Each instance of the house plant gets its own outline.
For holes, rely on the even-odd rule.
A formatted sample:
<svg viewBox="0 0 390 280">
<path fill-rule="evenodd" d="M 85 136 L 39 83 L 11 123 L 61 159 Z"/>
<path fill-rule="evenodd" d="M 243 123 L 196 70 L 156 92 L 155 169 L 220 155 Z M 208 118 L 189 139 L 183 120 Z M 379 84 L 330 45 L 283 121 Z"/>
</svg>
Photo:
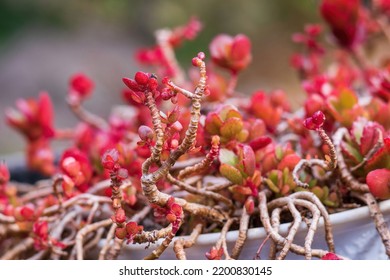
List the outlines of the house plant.
<svg viewBox="0 0 390 280">
<path fill-rule="evenodd" d="M 17 110 L 11 108 L 6 114 L 8 123 L 20 131 L 27 140 L 27 160 L 29 167 L 48 177 L 31 186 L 11 181 L 6 163 L 0 164 L 0 254 L 2 259 L 81 259 L 85 258 L 116 259 L 126 249 L 139 244 L 153 249 L 144 254 L 145 259 L 156 259 L 164 256 L 166 250 L 173 250 L 177 259 L 186 259 L 187 248 L 196 246 L 200 234 L 213 233 L 219 237 L 203 254 L 208 259 L 239 258 L 252 229 L 261 227 L 267 238 L 255 248 L 259 253 L 269 249 L 269 259 L 284 259 L 291 252 L 306 258 L 339 259 L 350 257 L 337 254 L 330 215 L 344 214 L 347 218 L 349 210 L 367 204 L 386 255 L 390 256 L 390 232 L 378 202 L 390 198 L 390 102 L 388 61 L 376 66 L 368 59 L 363 49 L 370 38 L 388 32 L 387 19 L 389 11 L 387 1 L 374 1 L 368 9 L 355 0 L 324 0 L 319 8 L 328 24 L 337 49 L 327 51 L 320 41 L 322 30 L 320 25 L 307 25 L 303 33 L 294 34 L 293 40 L 303 47 L 303 52 L 292 56 L 292 64 L 298 71 L 308 97 L 301 109 L 292 112 L 284 92 L 280 90 L 269 93 L 258 91 L 248 97 L 239 95 L 236 90 L 239 74 L 251 61 L 251 41 L 244 35 L 217 35 L 210 44 L 210 63 L 202 51 L 192 59 L 193 68 L 186 74 L 175 59 L 174 48 L 184 41 L 193 39 L 201 29 L 201 23 L 193 17 L 187 25 L 170 30 L 164 29 L 156 32 L 157 46 L 139 51 L 137 57 L 143 64 L 155 66 L 156 75 L 140 71 L 131 78 L 122 78 L 126 88 L 122 93 L 127 105 L 115 108 L 107 121 L 85 109 L 82 102 L 90 97 L 94 86 L 92 80 L 84 74 L 77 74 L 70 78 L 67 102 L 80 121 L 76 128 L 69 130 L 53 128 L 53 110 L 49 94 L 41 93 L 37 99 L 17 100 Z M 69 139 L 71 145 L 56 158 L 49 143 L 56 139 Z M 228 247 L 227 238 L 230 230 L 239 230 L 232 248 Z M 323 245 L 316 247 L 320 221 L 324 224 Z M 304 227 L 306 233 L 301 244 L 297 240 L 297 234 Z M 227 70 L 227 76 L 220 73 L 216 67 Z"/>
</svg>

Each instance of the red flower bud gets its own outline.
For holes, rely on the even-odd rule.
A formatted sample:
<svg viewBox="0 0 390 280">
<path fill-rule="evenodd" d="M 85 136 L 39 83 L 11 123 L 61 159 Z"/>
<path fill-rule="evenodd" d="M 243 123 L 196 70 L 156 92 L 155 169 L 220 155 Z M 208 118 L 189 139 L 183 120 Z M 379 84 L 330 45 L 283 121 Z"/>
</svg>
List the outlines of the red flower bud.
<svg viewBox="0 0 390 280">
<path fill-rule="evenodd" d="M 171 210 L 175 216 L 176 215 L 178 217 L 180 217 L 181 216 L 183 212 L 182 208 L 179 204 L 175 203 L 173 203 L 170 208 L 171 208 Z"/>
<path fill-rule="evenodd" d="M 198 58 L 202 60 L 206 59 L 205 58 L 205 53 L 203 52 L 199 52 L 197 55 Z"/>
<path fill-rule="evenodd" d="M 123 180 L 128 178 L 128 170 L 123 168 L 120 168 L 118 171 L 117 176 L 119 180 Z"/>
<path fill-rule="evenodd" d="M 341 258 L 337 255 L 334 253 L 328 253 L 324 255 L 321 259 L 322 260 L 342 260 L 342 258 Z"/>
<path fill-rule="evenodd" d="M 322 111 L 319 111 L 315 112 L 312 116 L 312 120 L 314 124 L 318 126 L 322 126 L 326 118 L 325 117 L 324 113 Z"/>
<path fill-rule="evenodd" d="M 171 213 L 170 213 L 166 215 L 166 218 L 168 222 L 172 223 L 176 221 L 177 219 L 176 215 Z"/>
<path fill-rule="evenodd" d="M 150 127 L 143 125 L 142 125 L 138 128 L 138 132 L 140 139 L 146 142 L 147 142 L 152 140 L 154 136 L 154 132 L 153 131 Z"/>
<path fill-rule="evenodd" d="M 66 157 L 62 162 L 62 168 L 67 174 L 68 175 L 72 177 L 76 177 L 79 174 L 80 170 L 80 166 L 79 162 L 77 162 L 75 158 L 71 157 Z"/>
<path fill-rule="evenodd" d="M 85 75 L 81 73 L 80 73 L 73 75 L 70 80 L 71 94 L 76 94 L 80 98 L 84 98 L 88 96 L 92 91 L 94 87 L 94 85 L 91 79 Z"/>
<path fill-rule="evenodd" d="M 325 115 L 321 111 L 317 111 L 311 116 L 313 117 L 306 118 L 303 123 L 304 127 L 310 130 L 316 130 L 322 127 L 324 123 L 325 119 Z"/>
<path fill-rule="evenodd" d="M 196 67 L 199 67 L 200 66 L 202 62 L 198 57 L 194 57 L 192 60 L 192 65 Z"/>
<path fill-rule="evenodd" d="M 147 85 L 147 84 L 149 80 L 149 75 L 146 73 L 139 71 L 140 72 L 136 72 L 135 76 L 135 80 L 138 84 L 143 86 Z"/>
<path fill-rule="evenodd" d="M 124 223 L 126 220 L 126 216 L 125 211 L 121 208 L 120 208 L 116 211 L 115 216 L 115 222 L 118 223 Z"/>
<path fill-rule="evenodd" d="M 139 233 L 142 232 L 143 228 L 143 227 L 138 225 L 137 222 L 131 221 L 126 224 L 126 230 L 129 235 L 134 235 Z"/>
<path fill-rule="evenodd" d="M 170 78 L 166 76 L 166 78 L 165 76 L 162 80 L 162 84 L 166 85 L 170 82 Z"/>
<path fill-rule="evenodd" d="M 139 87 L 137 82 L 134 80 L 124 77 L 123 79 L 122 77 L 122 80 L 127 87 L 133 91 L 139 91 L 140 89 L 140 87 Z"/>
<path fill-rule="evenodd" d="M 154 90 L 157 89 L 158 85 L 158 82 L 156 78 L 152 76 L 149 80 L 148 82 L 148 86 L 150 90 Z"/>
<path fill-rule="evenodd" d="M 105 152 L 102 158 L 102 164 L 105 169 L 112 170 L 114 169 L 116 163 L 118 162 L 119 158 L 119 154 L 117 150 L 116 149 L 112 149 Z"/>
<path fill-rule="evenodd" d="M 204 255 L 208 258 L 206 259 L 213 260 L 221 260 L 223 253 L 223 248 L 218 249 L 214 247 L 211 248 L 213 249 L 209 249 L 211 250 Z"/>
<path fill-rule="evenodd" d="M 125 228 L 121 228 L 117 227 L 115 230 L 115 236 L 119 239 L 125 239 L 127 234 L 127 232 Z"/>
</svg>

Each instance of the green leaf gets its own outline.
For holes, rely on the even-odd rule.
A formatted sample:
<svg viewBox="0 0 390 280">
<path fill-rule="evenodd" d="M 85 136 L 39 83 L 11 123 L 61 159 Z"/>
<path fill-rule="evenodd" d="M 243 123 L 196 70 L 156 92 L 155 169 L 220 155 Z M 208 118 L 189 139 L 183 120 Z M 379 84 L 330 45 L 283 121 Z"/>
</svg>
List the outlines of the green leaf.
<svg viewBox="0 0 390 280">
<path fill-rule="evenodd" d="M 344 153 L 345 154 L 356 163 L 358 163 L 362 161 L 363 157 L 359 152 L 358 149 L 357 149 L 350 144 L 346 142 L 342 142 L 342 143 L 341 147 Z"/>
<path fill-rule="evenodd" d="M 280 190 L 270 179 L 266 178 L 265 181 L 266 182 L 268 186 L 273 192 L 278 193 L 280 192 Z"/>
<path fill-rule="evenodd" d="M 233 139 L 240 133 L 243 128 L 243 123 L 241 119 L 237 118 L 228 118 L 223 124 L 220 129 L 220 135 L 225 138 L 228 139 Z"/>
<path fill-rule="evenodd" d="M 238 110 L 235 106 L 228 104 L 229 105 L 224 105 L 221 109 L 218 114 L 222 121 L 224 121 L 230 118 L 235 117 L 241 119 L 242 119 L 242 117 Z"/>
<path fill-rule="evenodd" d="M 238 162 L 238 158 L 236 154 L 232 151 L 224 148 L 221 148 L 219 152 L 219 161 L 224 164 L 229 164 L 227 165 L 235 166 Z"/>
<path fill-rule="evenodd" d="M 275 155 L 278 161 L 280 161 L 283 157 L 284 151 L 283 153 L 283 148 L 281 146 L 277 146 L 275 149 Z"/>
<path fill-rule="evenodd" d="M 230 165 L 226 164 L 221 164 L 219 170 L 222 175 L 233 183 L 236 184 L 241 185 L 243 182 L 243 178 L 240 171 L 236 168 Z"/>
<path fill-rule="evenodd" d="M 367 124 L 367 120 L 364 118 L 359 118 L 358 120 L 354 122 L 352 127 L 351 132 L 352 137 L 356 143 L 356 144 L 360 145 L 361 142 L 361 138 L 363 134 L 363 130 L 365 125 Z"/>
<path fill-rule="evenodd" d="M 352 109 L 358 102 L 357 96 L 354 92 L 347 88 L 346 88 L 341 91 L 337 97 L 333 98 L 332 97 L 331 104 L 333 105 L 337 112 L 341 113 L 344 110 L 348 109 Z"/>
</svg>

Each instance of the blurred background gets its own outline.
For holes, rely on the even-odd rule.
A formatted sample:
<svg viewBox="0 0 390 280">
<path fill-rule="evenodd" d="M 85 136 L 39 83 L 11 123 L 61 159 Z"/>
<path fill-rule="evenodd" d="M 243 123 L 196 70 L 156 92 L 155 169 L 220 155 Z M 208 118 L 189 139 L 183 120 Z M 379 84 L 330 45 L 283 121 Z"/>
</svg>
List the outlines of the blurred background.
<svg viewBox="0 0 390 280">
<path fill-rule="evenodd" d="M 122 76 L 132 77 L 137 70 L 147 70 L 139 66 L 134 59 L 134 52 L 141 47 L 153 46 L 154 42 L 154 30 L 164 27 L 173 27 L 185 24 L 191 16 L 196 16 L 202 21 L 204 29 L 194 41 L 186 42 L 177 51 L 179 62 L 185 66 L 190 65 L 191 58 L 199 51 L 204 51 L 208 56 L 208 44 L 215 35 L 222 33 L 233 35 L 244 33 L 252 40 L 253 56 L 252 64 L 240 76 L 238 90 L 249 95 L 259 89 L 267 90 L 284 89 L 288 94 L 293 106 L 297 107 L 304 97 L 297 76 L 289 64 L 289 57 L 299 48 L 290 41 L 292 33 L 302 30 L 305 23 L 321 22 L 318 11 L 318 1 L 312 0 L 289 1 L 283 0 L 252 0 L 234 1 L 200 0 L 194 1 L 186 0 L 150 1 L 132 0 L 71 0 L 63 1 L 41 0 L 0 0 L 0 110 L 2 114 L 0 125 L 0 156 L 24 150 L 24 140 L 20 135 L 7 127 L 4 121 L 4 110 L 8 107 L 13 107 L 17 98 L 35 97 L 43 90 L 49 92 L 55 105 L 55 124 L 59 127 L 73 126 L 77 121 L 68 108 L 65 101 L 69 77 L 76 72 L 84 72 L 94 80 L 96 88 L 93 97 L 84 104 L 90 110 L 105 117 L 109 114 L 111 105 L 121 103 Z"/>
</svg>

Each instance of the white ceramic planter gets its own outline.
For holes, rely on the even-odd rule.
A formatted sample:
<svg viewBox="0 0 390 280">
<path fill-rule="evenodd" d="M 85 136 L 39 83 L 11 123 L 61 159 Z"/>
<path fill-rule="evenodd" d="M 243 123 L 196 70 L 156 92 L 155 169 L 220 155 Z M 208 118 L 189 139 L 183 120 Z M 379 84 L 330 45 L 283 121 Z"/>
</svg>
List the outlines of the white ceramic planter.
<svg viewBox="0 0 390 280">
<path fill-rule="evenodd" d="M 367 259 L 374 260 L 383 260 L 387 259 L 384 248 L 369 212 L 368 207 L 363 207 L 331 215 L 331 220 L 333 227 L 334 239 L 337 253 L 350 259 L 357 260 Z M 219 233 L 213 233 L 211 234 L 204 234 L 199 237 L 195 246 L 186 250 L 187 259 L 205 259 L 205 254 L 218 241 Z M 262 241 L 266 238 L 266 234 L 263 228 L 256 228 L 248 230 L 248 237 L 239 259 L 253 259 Z M 145 245 L 138 245 L 132 244 L 124 247 L 119 259 L 141 259 L 153 250 L 159 244 L 151 244 L 149 248 L 145 250 Z M 312 247 L 318 249 L 327 249 L 325 238 L 323 223 L 321 218 Z M 380 203 L 380 207 L 385 217 L 386 222 L 390 224 L 390 199 Z M 307 227 L 302 224 L 296 236 L 295 243 L 303 245 Z M 238 235 L 238 231 L 231 231 L 227 235 L 228 246 L 233 246 Z M 172 249 L 173 241 L 170 246 L 159 259 L 176 259 Z M 269 241 L 262 249 L 261 259 L 267 259 L 269 248 Z M 284 224 L 280 226 L 280 234 L 286 233 L 290 224 Z M 287 259 L 304 259 L 301 257 L 289 252 Z"/>
</svg>

